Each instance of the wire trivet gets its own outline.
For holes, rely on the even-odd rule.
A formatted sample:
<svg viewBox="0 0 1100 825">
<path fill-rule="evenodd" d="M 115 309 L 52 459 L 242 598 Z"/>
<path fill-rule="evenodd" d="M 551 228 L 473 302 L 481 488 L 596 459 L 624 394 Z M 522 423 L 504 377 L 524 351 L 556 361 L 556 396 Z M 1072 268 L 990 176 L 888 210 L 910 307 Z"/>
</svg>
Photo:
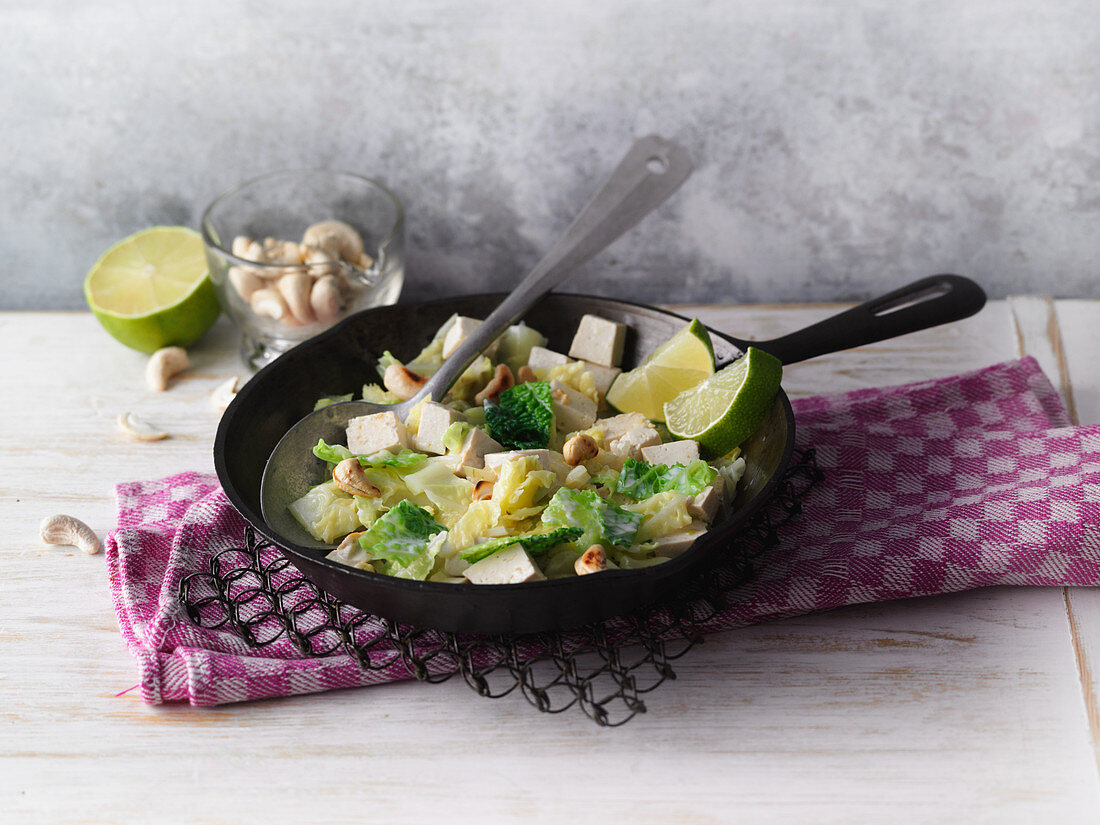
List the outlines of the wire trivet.
<svg viewBox="0 0 1100 825">
<path fill-rule="evenodd" d="M 426 682 L 442 682 L 459 673 L 481 697 L 500 698 L 517 690 L 541 712 L 559 713 L 575 705 L 601 726 L 619 726 L 647 709 L 641 697 L 676 675 L 670 664 L 703 640 L 702 628 L 727 606 L 730 592 L 753 578 L 753 561 L 777 544 L 779 529 L 801 511 L 801 499 L 821 477 L 812 449 L 795 453 L 795 461 L 784 473 L 773 497 L 732 540 L 728 552 L 714 553 L 686 583 L 666 599 L 635 614 L 564 631 L 516 636 L 476 636 L 415 627 L 372 616 L 338 601 L 305 579 L 283 555 L 273 554 L 265 562 L 260 550 L 272 546 L 259 540 L 250 525 L 245 532 L 245 547 L 223 550 L 212 557 L 209 572 L 190 574 L 179 583 L 179 600 L 193 624 L 209 629 L 231 627 L 249 646 L 260 649 L 286 636 L 305 656 L 351 655 L 365 671 L 385 672 L 399 662 L 413 677 Z"/>
</svg>

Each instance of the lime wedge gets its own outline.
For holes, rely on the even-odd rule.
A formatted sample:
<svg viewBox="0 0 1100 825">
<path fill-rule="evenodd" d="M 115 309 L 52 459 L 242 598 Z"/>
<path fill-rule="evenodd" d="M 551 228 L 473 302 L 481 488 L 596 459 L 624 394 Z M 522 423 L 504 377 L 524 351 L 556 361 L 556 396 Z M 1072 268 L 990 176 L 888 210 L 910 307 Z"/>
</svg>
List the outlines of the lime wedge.
<svg viewBox="0 0 1100 825">
<path fill-rule="evenodd" d="M 780 386 L 783 365 L 776 357 L 750 346 L 744 356 L 665 404 L 664 411 L 669 431 L 677 437 L 694 439 L 699 442 L 705 457 L 711 458 L 724 455 L 743 442 L 760 426 Z"/>
<path fill-rule="evenodd" d="M 714 353 L 707 330 L 698 320 L 692 320 L 688 325 L 651 353 L 639 367 L 618 376 L 606 395 L 607 402 L 621 412 L 637 412 L 659 422 L 664 421 L 664 404 L 704 380 L 714 372 Z"/>
<path fill-rule="evenodd" d="M 91 269 L 84 282 L 85 297 L 91 309 L 104 328 L 118 341 L 136 350 L 149 353 L 168 345 L 190 346 L 217 320 L 220 309 L 213 285 L 209 278 L 203 242 L 198 233 L 186 227 L 154 227 L 135 234 L 117 243 L 105 252 Z"/>
</svg>

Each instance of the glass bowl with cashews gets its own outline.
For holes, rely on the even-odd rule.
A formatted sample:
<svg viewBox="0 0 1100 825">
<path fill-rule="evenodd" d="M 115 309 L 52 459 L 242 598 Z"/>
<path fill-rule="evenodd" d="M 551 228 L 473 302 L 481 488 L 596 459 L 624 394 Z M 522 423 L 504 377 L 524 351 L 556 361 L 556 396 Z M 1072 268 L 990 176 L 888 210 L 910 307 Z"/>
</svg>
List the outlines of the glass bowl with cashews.
<svg viewBox="0 0 1100 825">
<path fill-rule="evenodd" d="M 350 173 L 327 170 L 296 170 L 271 173 L 238 185 L 216 198 L 203 212 L 201 226 L 211 276 L 222 307 L 242 331 L 241 357 L 256 370 L 287 350 L 359 310 L 396 303 L 404 281 L 405 226 L 403 205 L 393 192 L 376 181 Z"/>
</svg>

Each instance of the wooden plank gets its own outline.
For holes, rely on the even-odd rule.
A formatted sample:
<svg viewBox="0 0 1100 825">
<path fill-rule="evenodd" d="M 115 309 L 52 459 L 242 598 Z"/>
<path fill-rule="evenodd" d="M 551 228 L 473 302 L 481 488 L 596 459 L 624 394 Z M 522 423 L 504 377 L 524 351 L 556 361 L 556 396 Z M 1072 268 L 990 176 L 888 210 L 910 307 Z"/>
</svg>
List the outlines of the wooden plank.
<svg viewBox="0 0 1100 825">
<path fill-rule="evenodd" d="M 0 740 L 0 807 L 19 821 L 344 821 L 367 813 L 375 819 L 446 817 L 454 821 L 631 819 L 636 821 L 869 822 L 1091 822 L 1100 797 L 1061 596 L 1056 590 L 996 589 L 836 611 L 718 635 L 676 664 L 679 678 L 647 697 L 650 713 L 618 730 L 600 730 L 578 714 L 539 716 L 520 697 L 482 701 L 461 682 L 432 687 L 409 683 L 221 708 L 147 707 L 131 692 L 135 674 L 115 627 L 102 559 L 39 544 L 36 525 L 43 514 L 68 510 L 104 532 L 113 520 L 113 483 L 211 467 L 210 446 L 217 418 L 206 396 L 227 375 L 239 373 L 233 331 L 223 324 L 193 352 L 196 368 L 165 394 L 148 393 L 140 377 L 144 359 L 107 339 L 87 314 L 0 314 L 0 346 L 36 356 L 5 362 L 5 385 L 22 388 L 0 402 L 0 515 L 7 527 L 0 551 L 0 697 L 8 723 Z M 786 383 L 793 396 L 934 377 L 1012 357 L 1014 338 L 1008 305 L 998 302 L 965 323 L 791 367 Z M 720 328 L 768 337 L 821 317 L 830 310 L 699 309 Z M 170 429 L 176 437 L 156 444 L 131 443 L 114 431 L 114 415 L 131 408 Z"/>
<path fill-rule="evenodd" d="M 1096 301 L 1061 300 L 1056 302 L 1056 317 L 1065 355 L 1065 378 L 1072 389 L 1077 419 L 1083 424 L 1100 424 L 1100 360 L 1096 357 L 1100 350 L 1100 312 Z M 1067 594 L 1067 616 L 1073 636 L 1078 661 L 1083 694 L 1097 760 L 1100 764 L 1100 681 L 1100 591 L 1095 588 L 1069 588 Z"/>
</svg>

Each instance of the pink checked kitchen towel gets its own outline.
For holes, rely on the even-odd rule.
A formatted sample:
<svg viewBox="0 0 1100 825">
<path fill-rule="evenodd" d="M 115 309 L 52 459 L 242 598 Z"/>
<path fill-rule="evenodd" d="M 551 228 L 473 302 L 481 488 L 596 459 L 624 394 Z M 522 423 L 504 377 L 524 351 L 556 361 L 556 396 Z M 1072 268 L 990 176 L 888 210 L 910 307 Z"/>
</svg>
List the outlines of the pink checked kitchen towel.
<svg viewBox="0 0 1100 825">
<path fill-rule="evenodd" d="M 1072 427 L 1060 399 L 1032 358 L 950 378 L 898 387 L 803 399 L 795 402 L 798 448 L 814 447 L 825 478 L 803 501 L 804 512 L 784 528 L 778 545 L 758 562 L 758 576 L 730 595 L 729 606 L 704 625 L 708 632 L 851 604 L 958 591 L 990 585 L 1094 585 L 1100 583 L 1100 427 Z M 179 582 L 189 574 L 208 570 L 213 553 L 242 545 L 245 522 L 229 503 L 212 475 L 185 473 L 160 480 L 122 484 L 117 487 L 119 526 L 107 537 L 107 554 L 116 610 L 124 638 L 138 662 L 143 698 L 152 703 L 187 700 L 199 706 L 410 678 L 395 650 L 386 667 L 367 672 L 343 652 L 309 659 L 284 637 L 263 648 L 253 648 L 231 629 L 204 629 L 191 623 L 177 598 Z M 357 632 L 382 637 L 382 623 L 367 619 Z"/>
</svg>

